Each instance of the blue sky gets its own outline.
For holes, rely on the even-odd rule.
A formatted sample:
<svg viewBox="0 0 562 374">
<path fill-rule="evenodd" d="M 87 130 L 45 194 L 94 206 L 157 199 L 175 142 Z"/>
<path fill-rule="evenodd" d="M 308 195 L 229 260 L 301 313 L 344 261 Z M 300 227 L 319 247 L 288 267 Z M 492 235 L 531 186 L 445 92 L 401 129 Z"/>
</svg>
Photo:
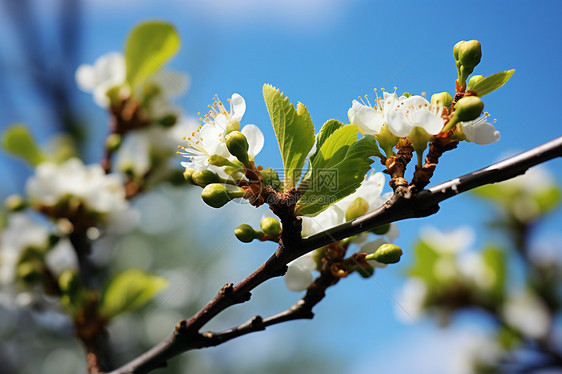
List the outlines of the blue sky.
<svg viewBox="0 0 562 374">
<path fill-rule="evenodd" d="M 461 39 L 478 39 L 482 44 L 483 58 L 475 73 L 487 75 L 512 68 L 517 70 L 511 81 L 498 91 L 485 97 L 485 109 L 495 118 L 503 139 L 489 147 L 463 143 L 458 150 L 446 155 L 438 166 L 433 183 L 444 181 L 487 165 L 510 153 L 527 149 L 562 135 L 558 99 L 562 78 L 560 67 L 562 25 L 560 18 L 562 3 L 557 1 L 438 1 L 297 0 L 264 2 L 259 0 L 128 1 L 88 0 L 84 8 L 82 62 L 91 63 L 99 56 L 110 51 L 120 51 L 128 31 L 138 22 L 148 19 L 161 19 L 174 23 L 183 39 L 183 48 L 170 64 L 171 68 L 187 72 L 191 78 L 191 91 L 178 102 L 191 116 L 211 102 L 214 93 L 225 99 L 236 91 L 246 98 L 247 106 L 244 122 L 258 124 L 266 136 L 266 148 L 256 160 L 266 167 L 280 167 L 281 161 L 261 92 L 263 83 L 270 83 L 280 88 L 294 103 L 300 101 L 307 105 L 317 129 L 331 117 L 347 122 L 347 111 L 353 99 L 382 87 L 410 93 L 453 91 L 456 72 L 451 47 Z M 425 337 L 435 334 L 427 324 L 414 328 L 400 324 L 394 316 L 394 300 L 402 285 L 399 275 L 407 266 L 401 264 L 377 273 L 377 283 L 353 279 L 330 291 L 327 300 L 317 308 L 317 317 L 313 323 L 296 322 L 306 337 L 317 336 L 328 351 L 338 351 L 343 342 L 341 353 L 357 373 L 365 373 L 375 359 L 385 368 L 390 347 L 400 344 L 400 351 L 421 352 Z M 401 236 L 397 242 L 407 251 L 404 262 L 408 263 L 408 250 L 421 226 L 431 224 L 447 229 L 464 223 L 480 229 L 483 212 L 473 198 L 463 196 L 444 203 L 438 215 L 422 220 L 400 223 Z M 105 114 L 91 103 L 91 96 L 75 91 L 89 123 L 106 124 Z M 33 125 L 41 121 L 41 107 L 26 113 L 26 118 L 9 118 L 2 125 L 21 119 Z M 558 181 L 562 183 L 562 161 L 556 160 L 547 165 Z M 91 134 L 92 144 L 100 144 L 106 130 L 101 124 Z M 556 235 L 556 225 L 562 218 L 559 212 L 554 222 L 544 229 L 549 235 Z M 92 147 L 89 156 L 92 161 L 99 159 L 102 150 Z M 403 372 L 419 372 L 415 359 Z M 427 372 L 438 372 L 439 359 L 435 367 Z M 45 9 L 44 18 L 48 20 L 49 10 Z M 9 46 L 9 35 L 2 38 Z"/>
</svg>

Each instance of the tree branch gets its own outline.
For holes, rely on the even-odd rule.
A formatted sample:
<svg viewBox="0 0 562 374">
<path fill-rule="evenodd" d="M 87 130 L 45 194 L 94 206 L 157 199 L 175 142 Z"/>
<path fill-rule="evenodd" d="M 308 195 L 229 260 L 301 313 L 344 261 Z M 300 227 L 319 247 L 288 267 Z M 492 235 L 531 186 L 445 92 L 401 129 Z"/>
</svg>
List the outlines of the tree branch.
<svg viewBox="0 0 562 374">
<path fill-rule="evenodd" d="M 187 321 L 181 321 L 168 338 L 136 359 L 110 373 L 115 374 L 146 373 L 156 368 L 166 365 L 167 360 L 185 351 L 216 345 L 248 333 L 261 330 L 270 325 L 294 319 L 312 317 L 311 310 L 301 315 L 293 310 L 299 303 L 287 310 L 264 320 L 258 316 L 239 326 L 221 333 L 199 333 L 200 328 L 222 311 L 233 305 L 247 301 L 251 296 L 250 291 L 267 280 L 285 274 L 289 262 L 313 250 L 382 225 L 403 219 L 430 216 L 439 210 L 439 203 L 458 194 L 483 185 L 504 181 L 523 173 L 531 167 L 562 155 L 562 136 L 533 149 L 495 164 L 425 190 L 415 192 L 413 186 L 399 186 L 390 200 L 378 209 L 361 217 L 301 240 L 281 243 L 276 252 L 262 265 L 237 285 L 226 284 L 215 297 L 196 314 Z"/>
</svg>

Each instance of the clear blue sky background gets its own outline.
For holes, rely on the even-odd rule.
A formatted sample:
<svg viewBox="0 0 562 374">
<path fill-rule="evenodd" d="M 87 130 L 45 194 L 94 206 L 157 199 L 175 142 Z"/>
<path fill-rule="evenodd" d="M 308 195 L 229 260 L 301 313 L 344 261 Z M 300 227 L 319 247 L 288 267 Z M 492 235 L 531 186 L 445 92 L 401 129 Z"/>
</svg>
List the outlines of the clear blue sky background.
<svg viewBox="0 0 562 374">
<path fill-rule="evenodd" d="M 558 1 L 423 1 L 311 0 L 268 1 L 252 0 L 132 1 L 90 0 L 84 8 L 82 62 L 91 63 L 103 53 L 121 50 L 128 31 L 138 22 L 149 19 L 162 19 L 176 24 L 183 41 L 182 50 L 169 66 L 191 75 L 191 91 L 178 102 L 192 116 L 210 103 L 215 92 L 224 100 L 236 91 L 245 97 L 248 108 L 243 122 L 258 124 L 266 136 L 266 149 L 258 156 L 258 162 L 267 167 L 282 166 L 261 92 L 263 83 L 271 83 L 285 92 L 294 103 L 301 101 L 307 105 L 317 129 L 331 117 L 347 122 L 347 111 L 356 96 L 372 93 L 374 87 L 411 93 L 453 91 L 456 72 L 452 51 L 453 44 L 462 39 L 477 39 L 482 43 L 483 59 L 475 73 L 486 75 L 513 68 L 517 71 L 506 87 L 485 97 L 485 109 L 495 118 L 503 139 L 489 147 L 463 143 L 458 150 L 446 155 L 437 170 L 433 183 L 444 181 L 487 165 L 509 152 L 522 151 L 562 135 L 558 98 L 562 81 L 561 65 L 562 3 Z M 405 367 L 401 372 L 421 372 L 420 365 L 430 372 L 439 372 L 443 359 L 429 359 L 431 350 L 443 354 L 452 344 L 431 345 L 441 339 L 456 341 L 450 335 L 437 335 L 425 321 L 416 327 L 401 324 L 394 316 L 395 301 L 403 281 L 399 276 L 409 260 L 409 249 L 421 226 L 429 224 L 445 228 L 467 224 L 479 229 L 486 212 L 474 198 L 462 196 L 444 203 L 440 214 L 429 218 L 399 224 L 402 235 L 397 242 L 407 251 L 403 263 L 377 273 L 377 282 L 351 279 L 329 293 L 327 300 L 317 308 L 317 318 L 312 322 L 298 322 L 298 339 L 315 339 L 324 352 L 340 355 L 356 373 L 366 373 L 376 366 L 383 372 L 390 358 L 398 358 Z M 105 133 L 105 114 L 91 104 L 91 96 L 77 92 L 77 96 L 90 123 L 98 123 L 98 130 L 91 132 L 92 144 L 100 144 Z M 41 107 L 26 113 L 26 118 L 8 118 L 1 126 L 19 119 L 36 125 L 41 122 Z M 562 182 L 562 162 L 558 160 L 547 164 L 558 180 Z M 562 220 L 559 215 L 544 231 L 551 237 Z M 268 334 L 281 334 L 282 326 L 248 341 L 257 343 Z M 101 151 L 93 146 L 89 155 L 92 161 L 99 159 Z M 5 190 L 16 190 L 17 184 L 6 183 Z M 390 355 L 391 348 L 409 357 Z M 249 273 L 257 260 L 239 273 Z M 0 40 L 10 46 L 10 37 L 5 35 Z M 43 17 L 48 20 L 49 10 L 44 9 Z M 33 102 L 31 98 L 23 96 L 19 100 Z M 469 318 L 466 323 L 479 322 Z"/>
</svg>

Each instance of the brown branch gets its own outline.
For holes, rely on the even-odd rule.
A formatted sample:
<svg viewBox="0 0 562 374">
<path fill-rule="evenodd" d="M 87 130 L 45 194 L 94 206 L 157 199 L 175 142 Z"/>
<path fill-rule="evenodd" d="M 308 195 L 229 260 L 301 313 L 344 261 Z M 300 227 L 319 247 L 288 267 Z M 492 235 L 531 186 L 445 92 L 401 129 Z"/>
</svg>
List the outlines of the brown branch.
<svg viewBox="0 0 562 374">
<path fill-rule="evenodd" d="M 251 290 L 267 280 L 285 274 L 289 262 L 315 249 L 388 223 L 409 218 L 424 217 L 438 212 L 440 202 L 461 193 L 486 184 L 500 182 L 522 174 L 531 167 L 562 155 L 562 136 L 536 148 L 487 167 L 423 191 L 414 192 L 411 187 L 399 186 L 390 200 L 378 209 L 366 215 L 312 236 L 294 242 L 282 240 L 277 250 L 264 264 L 235 286 L 228 284 L 212 300 L 190 319 L 179 323 L 170 337 L 136 359 L 110 374 L 144 373 L 166 365 L 167 360 L 183 352 L 204 347 L 209 337 L 198 332 L 202 327 L 222 311 L 231 306 L 249 300 Z M 259 316 L 236 328 L 223 332 L 222 338 L 215 339 L 226 341 L 249 332 L 261 330 L 266 327 L 265 322 L 272 324 L 292 319 L 305 318 L 306 313 L 301 316 L 290 309 L 266 320 L 260 320 Z"/>
</svg>

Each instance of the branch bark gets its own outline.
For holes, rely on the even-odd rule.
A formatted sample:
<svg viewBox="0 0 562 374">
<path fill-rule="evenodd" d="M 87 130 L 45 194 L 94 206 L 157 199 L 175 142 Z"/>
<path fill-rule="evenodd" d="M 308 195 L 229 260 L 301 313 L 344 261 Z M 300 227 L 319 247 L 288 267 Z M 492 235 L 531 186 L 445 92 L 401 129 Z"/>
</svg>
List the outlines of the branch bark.
<svg viewBox="0 0 562 374">
<path fill-rule="evenodd" d="M 216 345 L 254 331 L 262 330 L 270 325 L 294 319 L 312 318 L 312 309 L 301 309 L 304 298 L 291 308 L 267 319 L 256 316 L 244 324 L 221 333 L 198 333 L 202 327 L 222 311 L 233 305 L 249 300 L 253 289 L 269 279 L 284 275 L 289 262 L 313 250 L 385 224 L 405 219 L 426 217 L 439 211 L 439 203 L 456 195 L 486 184 L 501 182 L 522 174 L 531 167 L 558 157 L 562 157 L 562 136 L 526 152 L 428 189 L 416 192 L 415 185 L 397 187 L 391 199 L 377 210 L 338 226 L 303 239 L 282 242 L 275 253 L 262 265 L 237 285 L 229 284 L 225 285 L 214 298 L 189 320 L 178 323 L 170 336 L 153 348 L 124 366 L 111 372 L 111 374 L 133 374 L 146 373 L 156 368 L 166 365 L 167 360 L 185 351 Z"/>
</svg>

